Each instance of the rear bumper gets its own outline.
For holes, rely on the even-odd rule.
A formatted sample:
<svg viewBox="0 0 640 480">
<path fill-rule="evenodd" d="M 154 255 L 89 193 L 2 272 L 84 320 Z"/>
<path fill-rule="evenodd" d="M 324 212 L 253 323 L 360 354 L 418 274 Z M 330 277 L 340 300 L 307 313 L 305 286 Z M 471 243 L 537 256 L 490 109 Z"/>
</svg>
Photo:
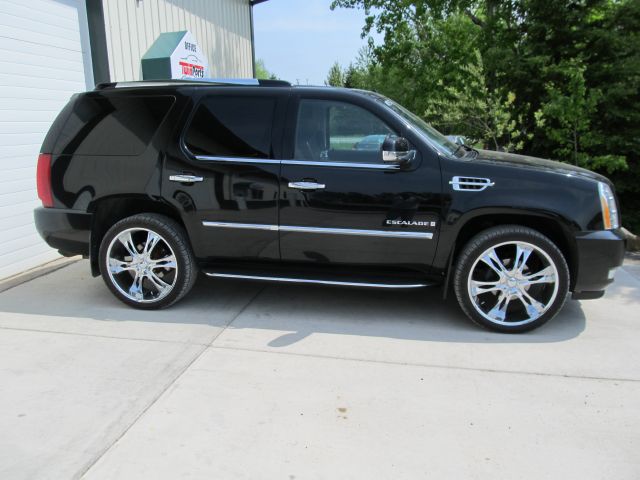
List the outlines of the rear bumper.
<svg viewBox="0 0 640 480">
<path fill-rule="evenodd" d="M 625 241 L 621 233 L 616 230 L 607 230 L 609 231 L 583 232 L 577 234 L 575 239 L 577 248 L 577 273 L 572 298 L 577 299 L 587 299 L 598 298 L 602 296 L 607 285 L 613 282 L 613 269 L 622 265 L 625 251 Z"/>
<path fill-rule="evenodd" d="M 58 250 L 62 255 L 67 256 L 80 255 L 89 256 L 90 252 L 90 241 L 92 218 L 92 214 L 76 210 L 38 207 L 34 211 L 34 216 L 36 228 L 39 233 L 49 246 Z"/>
</svg>

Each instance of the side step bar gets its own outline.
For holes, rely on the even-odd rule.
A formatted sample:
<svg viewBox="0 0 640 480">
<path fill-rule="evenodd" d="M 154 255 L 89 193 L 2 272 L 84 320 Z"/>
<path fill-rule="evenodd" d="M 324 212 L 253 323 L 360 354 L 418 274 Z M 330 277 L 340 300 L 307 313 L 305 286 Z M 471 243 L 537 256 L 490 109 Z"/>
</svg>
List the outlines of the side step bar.
<svg viewBox="0 0 640 480">
<path fill-rule="evenodd" d="M 304 284 L 313 284 L 354 287 L 376 288 L 395 289 L 403 289 L 420 288 L 435 285 L 427 282 L 422 282 L 418 283 L 414 282 L 409 283 L 396 281 L 374 282 L 376 283 L 368 282 L 335 280 L 315 278 L 289 277 L 239 274 L 223 272 L 209 271 L 205 270 L 204 272 L 207 276 L 214 277 L 252 280 Z"/>
</svg>

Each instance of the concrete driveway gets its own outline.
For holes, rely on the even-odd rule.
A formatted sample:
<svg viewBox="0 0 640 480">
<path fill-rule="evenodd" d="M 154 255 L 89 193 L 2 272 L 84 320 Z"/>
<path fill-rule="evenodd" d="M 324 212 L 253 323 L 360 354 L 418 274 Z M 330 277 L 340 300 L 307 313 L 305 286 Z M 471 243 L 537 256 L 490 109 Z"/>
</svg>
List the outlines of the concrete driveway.
<svg viewBox="0 0 640 480">
<path fill-rule="evenodd" d="M 599 301 L 569 301 L 557 319 L 533 333 L 517 336 L 495 335 L 472 325 L 451 301 L 442 303 L 439 290 L 391 292 L 201 279 L 190 296 L 166 312 L 142 312 L 127 308 L 110 295 L 100 279 L 92 279 L 85 260 L 0 293 L 0 479 L 30 478 L 155 479 L 316 479 L 513 478 L 639 479 L 640 471 L 640 271 L 635 264 L 618 272 L 615 285 Z"/>
</svg>

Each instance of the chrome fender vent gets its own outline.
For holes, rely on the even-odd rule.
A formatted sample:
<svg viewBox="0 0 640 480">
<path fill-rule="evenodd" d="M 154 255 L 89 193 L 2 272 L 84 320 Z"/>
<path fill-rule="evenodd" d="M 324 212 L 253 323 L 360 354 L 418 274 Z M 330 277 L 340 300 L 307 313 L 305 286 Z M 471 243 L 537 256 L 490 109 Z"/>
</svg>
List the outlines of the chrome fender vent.
<svg viewBox="0 0 640 480">
<path fill-rule="evenodd" d="M 491 179 L 487 178 L 472 177 L 454 176 L 450 182 L 448 183 L 453 186 L 453 190 L 460 191 L 484 191 L 487 187 L 494 186 L 494 182 L 491 181 Z"/>
</svg>

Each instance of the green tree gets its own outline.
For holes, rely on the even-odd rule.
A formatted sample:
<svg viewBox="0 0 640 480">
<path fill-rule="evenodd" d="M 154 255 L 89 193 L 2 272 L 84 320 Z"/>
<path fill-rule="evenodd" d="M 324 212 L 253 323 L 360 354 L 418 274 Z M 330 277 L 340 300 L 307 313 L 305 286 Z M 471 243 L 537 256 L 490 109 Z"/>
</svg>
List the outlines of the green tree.
<svg viewBox="0 0 640 480">
<path fill-rule="evenodd" d="M 624 155 L 627 160 L 628 170 L 611 173 L 610 178 L 614 181 L 621 204 L 623 223 L 633 232 L 640 233 L 640 107 L 640 48 L 640 2 L 636 1 L 609 2 L 599 11 L 594 12 L 590 18 L 589 34 L 586 42 L 585 51 L 589 53 L 585 78 L 589 86 L 597 88 L 602 92 L 595 115 L 591 119 L 592 130 L 602 133 L 598 148 L 605 153 Z"/>
<path fill-rule="evenodd" d="M 596 112 L 598 103 L 602 95 L 600 90 L 587 88 L 584 76 L 586 67 L 577 60 L 563 65 L 560 71 L 565 80 L 561 87 L 550 81 L 546 86 L 547 100 L 536 113 L 537 125 L 542 128 L 549 139 L 555 142 L 555 147 L 554 151 L 560 159 L 570 161 L 576 165 L 592 168 L 601 168 L 609 172 L 626 168 L 625 157 L 620 155 L 589 155 L 585 151 L 600 144 L 600 134 L 591 130 L 591 120 Z"/>
<path fill-rule="evenodd" d="M 480 52 L 476 50 L 475 62 L 463 67 L 461 71 L 465 74 L 465 80 L 461 86 L 446 85 L 440 84 L 441 94 L 432 101 L 425 116 L 435 124 L 453 132 L 463 132 L 473 143 L 480 142 L 485 146 L 498 150 L 518 150 L 522 148 L 525 139 L 530 138 L 531 134 L 521 130 L 522 122 L 514 111 L 514 104 L 517 96 L 512 92 L 504 93 L 496 89 L 492 90 L 488 85 Z"/>
<path fill-rule="evenodd" d="M 261 59 L 257 59 L 255 65 L 255 78 L 260 79 L 267 79 L 276 80 L 278 77 L 267 69 L 263 60 Z"/>
<path fill-rule="evenodd" d="M 329 71 L 328 75 L 325 81 L 325 85 L 329 86 L 338 87 L 345 87 L 345 76 L 339 63 L 336 61 L 332 66 Z"/>
<path fill-rule="evenodd" d="M 365 69 L 358 65 L 346 70 L 349 83 L 378 91 L 398 101 L 433 123 L 444 132 L 471 136 L 486 141 L 496 135 L 488 144 L 493 148 L 508 148 L 579 164 L 608 174 L 615 181 L 625 223 L 640 231 L 640 42 L 640 1 L 633 0 L 334 0 L 331 8 L 361 8 L 366 16 L 361 35 L 366 38 L 373 30 L 382 35 L 383 41 L 376 45 L 369 37 L 370 57 Z M 481 77 L 476 49 L 482 62 Z M 493 126 L 482 131 L 481 124 Z"/>
</svg>

